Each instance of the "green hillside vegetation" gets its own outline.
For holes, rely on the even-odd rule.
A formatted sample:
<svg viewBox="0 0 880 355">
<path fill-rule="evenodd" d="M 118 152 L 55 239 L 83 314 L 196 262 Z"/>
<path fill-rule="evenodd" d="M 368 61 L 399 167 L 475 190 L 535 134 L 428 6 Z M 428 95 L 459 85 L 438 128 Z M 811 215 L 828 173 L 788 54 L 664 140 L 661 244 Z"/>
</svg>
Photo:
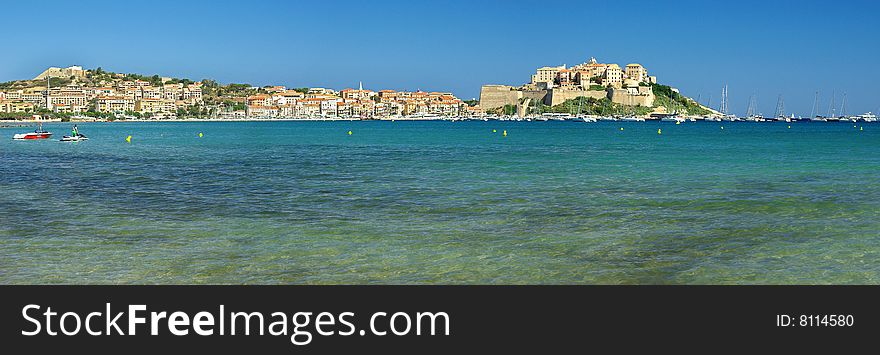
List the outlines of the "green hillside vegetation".
<svg viewBox="0 0 880 355">
<path fill-rule="evenodd" d="M 539 112 L 566 113 L 574 115 L 578 114 L 602 116 L 619 116 L 632 114 L 639 115 L 646 115 L 653 111 L 652 108 L 641 106 L 631 106 L 614 103 L 610 100 L 606 98 L 595 99 L 597 98 L 578 97 L 578 98 L 567 100 L 560 104 L 550 107 L 539 102 L 535 108 Z"/>
<path fill-rule="evenodd" d="M 531 112 L 544 112 L 578 114 L 605 116 L 617 116 L 633 114 L 641 116 L 648 115 L 657 108 L 664 107 L 681 114 L 692 115 L 707 115 L 712 113 L 691 99 L 674 91 L 670 86 L 658 84 L 650 84 L 655 97 L 654 107 L 634 106 L 614 103 L 606 98 L 599 99 L 583 97 L 567 100 L 560 104 L 550 107 L 539 102 L 531 104 Z"/>
<path fill-rule="evenodd" d="M 15 90 L 24 88 L 28 87 L 25 81 L 8 81 L 10 82 L 6 82 L 0 83 L 0 90 Z"/>
<path fill-rule="evenodd" d="M 692 99 L 673 91 L 671 87 L 659 84 L 651 84 L 652 90 L 655 96 L 654 107 L 667 107 L 672 110 L 681 114 L 694 115 L 707 115 L 712 112 L 704 108 Z"/>
<path fill-rule="evenodd" d="M 99 68 L 86 70 L 85 78 L 51 78 L 51 86 L 56 87 L 77 83 L 86 86 L 94 86 L 98 87 L 111 86 L 116 81 L 131 81 L 140 80 L 149 82 L 153 86 L 161 86 L 165 84 L 181 84 L 187 86 L 196 82 L 187 78 L 171 78 L 163 82 L 162 76 L 156 75 L 144 75 L 132 73 L 127 74 L 110 72 L 98 67 Z M 233 83 L 222 85 L 211 79 L 202 79 L 202 88 L 206 101 L 210 101 L 212 97 L 227 96 L 237 96 L 244 97 L 258 93 L 265 93 L 265 89 L 252 89 L 252 85 Z M 16 90 L 37 87 L 45 87 L 47 83 L 43 80 L 16 80 L 0 83 L 0 90 Z M 295 90 L 304 90 L 300 88 Z"/>
</svg>

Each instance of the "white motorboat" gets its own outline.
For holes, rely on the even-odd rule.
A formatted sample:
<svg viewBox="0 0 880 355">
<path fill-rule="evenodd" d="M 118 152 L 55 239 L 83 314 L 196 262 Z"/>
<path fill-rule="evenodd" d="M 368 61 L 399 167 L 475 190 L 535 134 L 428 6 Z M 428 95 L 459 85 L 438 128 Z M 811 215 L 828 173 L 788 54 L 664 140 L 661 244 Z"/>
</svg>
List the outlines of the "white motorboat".
<svg viewBox="0 0 880 355">
<path fill-rule="evenodd" d="M 858 116 L 858 119 L 865 122 L 877 122 L 877 117 L 872 112 L 868 112 L 866 113 Z"/>
<path fill-rule="evenodd" d="M 587 123 L 597 122 L 597 120 L 595 117 L 580 115 L 581 116 L 576 116 L 574 119 L 574 121 L 583 122 L 589 122 Z"/>
<path fill-rule="evenodd" d="M 667 116 L 661 118 L 661 121 L 666 122 L 682 122 L 686 121 L 686 119 L 682 117 L 676 116 Z"/>
<path fill-rule="evenodd" d="M 47 131 L 43 129 L 41 122 L 37 129 L 33 132 L 19 134 L 15 134 L 12 139 L 19 140 L 32 140 L 47 139 L 51 137 L 52 133 Z"/>
</svg>

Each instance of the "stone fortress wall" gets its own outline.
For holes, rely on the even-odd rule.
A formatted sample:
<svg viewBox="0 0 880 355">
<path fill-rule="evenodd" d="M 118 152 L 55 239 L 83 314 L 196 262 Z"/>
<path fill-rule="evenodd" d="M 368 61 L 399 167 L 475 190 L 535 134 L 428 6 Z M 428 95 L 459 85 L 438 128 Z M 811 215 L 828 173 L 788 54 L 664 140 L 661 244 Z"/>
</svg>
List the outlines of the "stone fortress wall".
<svg viewBox="0 0 880 355">
<path fill-rule="evenodd" d="M 42 80 L 48 78 L 67 78 L 71 77 L 84 78 L 85 76 L 85 72 L 82 67 L 78 66 L 73 66 L 65 68 L 51 67 L 47 69 L 33 79 L 34 80 Z"/>
<path fill-rule="evenodd" d="M 554 106 L 579 97 L 596 98 L 594 99 L 609 98 L 613 103 L 637 106 L 650 107 L 654 105 L 655 96 L 650 88 L 645 86 L 639 87 L 637 93 L 630 89 L 587 90 L 568 88 L 554 88 L 547 90 L 528 90 L 506 85 L 485 85 L 481 88 L 480 99 L 480 106 L 486 110 L 496 109 L 508 105 L 519 105 L 526 98 L 542 101 L 546 105 Z"/>
</svg>

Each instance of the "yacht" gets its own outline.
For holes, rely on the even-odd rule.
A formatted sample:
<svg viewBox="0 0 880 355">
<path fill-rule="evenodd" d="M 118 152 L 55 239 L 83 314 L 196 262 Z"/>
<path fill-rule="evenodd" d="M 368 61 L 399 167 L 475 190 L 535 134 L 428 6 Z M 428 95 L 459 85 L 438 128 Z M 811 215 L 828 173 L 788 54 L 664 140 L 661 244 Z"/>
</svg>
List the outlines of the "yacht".
<svg viewBox="0 0 880 355">
<path fill-rule="evenodd" d="M 541 117 L 548 119 L 546 120 L 562 121 L 569 120 L 573 118 L 570 114 L 560 113 L 544 113 Z"/>
<path fill-rule="evenodd" d="M 685 122 L 686 120 L 685 118 L 675 115 L 671 116 L 668 116 L 660 118 L 662 122 Z"/>
<path fill-rule="evenodd" d="M 573 119 L 574 121 L 583 122 L 597 122 L 597 118 L 590 116 L 584 115 L 580 115 L 578 116 L 577 116 Z"/>
<path fill-rule="evenodd" d="M 867 113 L 857 116 L 859 120 L 866 122 L 877 122 L 877 117 L 871 112 L 867 112 Z"/>
</svg>

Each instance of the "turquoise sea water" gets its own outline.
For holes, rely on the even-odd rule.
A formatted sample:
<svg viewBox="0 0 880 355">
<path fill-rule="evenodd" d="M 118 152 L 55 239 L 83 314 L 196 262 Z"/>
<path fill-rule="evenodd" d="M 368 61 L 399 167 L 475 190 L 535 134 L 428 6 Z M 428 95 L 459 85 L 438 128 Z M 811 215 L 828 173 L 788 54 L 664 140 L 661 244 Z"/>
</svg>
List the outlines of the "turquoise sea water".
<svg viewBox="0 0 880 355">
<path fill-rule="evenodd" d="M 880 283 L 880 125 L 835 123 L 758 123 L 703 123 L 441 122 L 170 122 L 162 123 L 79 123 L 88 142 L 14 141 L 10 137 L 26 128 L 0 128 L 0 283 L 199 283 L 334 284 L 338 283 L 625 284 Z M 70 131 L 71 124 L 46 125 L 58 138 Z"/>
</svg>

